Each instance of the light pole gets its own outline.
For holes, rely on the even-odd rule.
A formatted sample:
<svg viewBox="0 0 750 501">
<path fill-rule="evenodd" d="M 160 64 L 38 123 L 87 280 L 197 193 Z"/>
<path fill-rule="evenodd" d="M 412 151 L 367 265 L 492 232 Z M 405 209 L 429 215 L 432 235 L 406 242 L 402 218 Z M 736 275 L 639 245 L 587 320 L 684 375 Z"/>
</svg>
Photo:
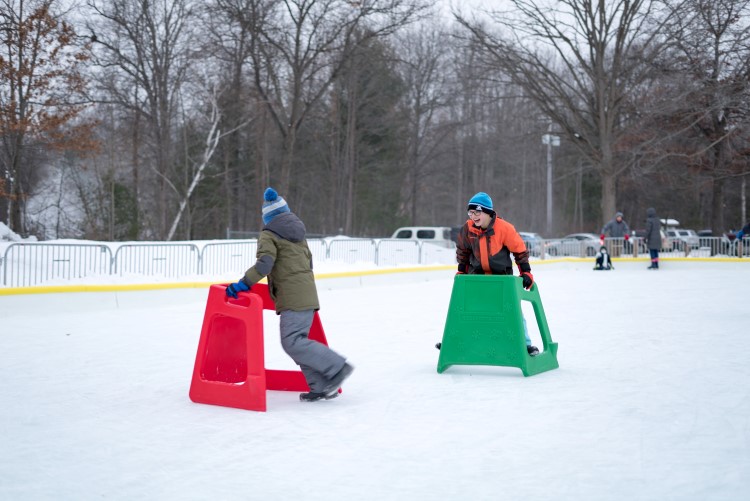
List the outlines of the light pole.
<svg viewBox="0 0 750 501">
<path fill-rule="evenodd" d="M 552 148 L 560 146 L 560 137 L 548 133 L 542 136 L 542 143 L 547 145 L 547 195 L 546 230 L 548 239 L 551 235 L 552 227 Z M 552 124 L 550 124 L 547 132 L 551 132 Z"/>
</svg>

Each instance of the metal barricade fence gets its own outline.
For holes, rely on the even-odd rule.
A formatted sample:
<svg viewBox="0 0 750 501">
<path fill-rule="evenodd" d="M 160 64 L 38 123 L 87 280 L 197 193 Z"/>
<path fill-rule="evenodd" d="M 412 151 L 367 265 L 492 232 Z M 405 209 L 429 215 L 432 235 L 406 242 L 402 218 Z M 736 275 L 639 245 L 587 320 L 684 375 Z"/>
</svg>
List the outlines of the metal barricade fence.
<svg viewBox="0 0 750 501">
<path fill-rule="evenodd" d="M 2 260 L 3 268 L 3 285 L 11 287 L 28 287 L 58 279 L 67 280 L 94 276 L 109 275 L 111 271 L 112 255 L 110 250 L 106 245 L 90 244 L 12 243 L 6 249 Z"/>
<path fill-rule="evenodd" d="M 384 239 L 377 242 L 376 264 L 379 266 L 393 266 L 420 263 L 420 242 L 415 240 L 393 239 Z"/>
<path fill-rule="evenodd" d="M 722 239 L 713 237 L 699 237 L 700 247 L 702 249 L 707 249 L 710 256 L 722 253 L 722 251 L 729 251 L 728 246 L 729 248 L 728 242 L 723 242 Z"/>
<path fill-rule="evenodd" d="M 256 262 L 257 240 L 251 240 L 207 243 L 202 249 L 190 242 L 175 243 L 101 244 L 38 243 L 9 243 L 0 259 L 1 286 L 12 287 L 37 286 L 57 280 L 71 280 L 111 275 L 137 275 L 176 278 L 195 275 L 216 276 L 242 272 Z M 427 264 L 455 264 L 455 250 L 421 242 L 397 239 L 342 239 L 308 239 L 314 262 L 368 263 L 384 266 Z M 664 257 L 750 257 L 750 239 L 745 239 L 744 245 L 719 237 L 701 237 L 698 248 L 665 247 L 659 254 Z M 546 251 L 541 257 L 592 257 L 599 248 L 599 242 L 585 243 L 557 239 L 544 241 L 542 247 Z M 633 237 L 628 243 L 621 239 L 607 239 L 605 243 L 614 257 L 648 257 L 648 251 L 642 239 Z"/>
<path fill-rule="evenodd" d="M 117 249 L 114 257 L 113 272 L 121 276 L 129 274 L 136 274 L 152 276 L 175 277 L 200 274 L 200 252 L 197 246 L 191 243 L 157 243 L 152 244 L 124 244 Z"/>
<path fill-rule="evenodd" d="M 321 239 L 308 239 L 307 242 L 310 250 L 312 254 L 313 263 L 318 262 L 326 261 L 328 258 L 328 247 L 325 240 Z"/>
<path fill-rule="evenodd" d="M 697 254 L 694 250 L 690 255 L 695 257 L 716 256 L 743 257 L 750 257 L 750 238 L 744 238 L 742 242 L 735 240 L 730 240 L 724 237 L 699 237 L 699 248 Z"/>
<path fill-rule="evenodd" d="M 699 237 L 697 243 L 694 242 L 690 244 L 678 238 L 671 238 L 662 241 L 662 248 L 658 251 L 661 257 L 693 257 L 697 258 L 714 257 L 741 257 L 750 255 L 750 252 L 740 252 L 738 243 L 722 237 Z M 633 237 L 628 240 L 621 238 L 606 238 L 605 242 L 611 257 L 644 257 L 649 255 L 649 249 L 643 238 Z"/>
<path fill-rule="evenodd" d="M 456 265 L 456 247 L 450 248 L 435 245 L 430 243 L 422 242 L 420 248 L 420 257 L 419 264 L 435 264 Z"/>
<path fill-rule="evenodd" d="M 209 243 L 205 245 L 201 253 L 201 274 L 210 275 L 219 275 L 234 272 L 240 277 L 244 272 L 256 262 L 257 244 L 257 240 L 247 240 L 243 241 L 237 240 L 237 241 L 214 243 Z"/>
<path fill-rule="evenodd" d="M 620 237 L 607 237 L 605 240 L 605 245 L 610 256 L 611 257 L 619 257 L 623 256 L 632 257 L 638 257 L 638 255 L 648 255 L 648 250 L 646 249 L 642 238 L 634 237 L 627 239 Z"/>
<path fill-rule="evenodd" d="M 331 241 L 328 248 L 328 260 L 337 261 L 349 264 L 360 263 L 376 263 L 376 242 L 372 239 L 363 239 L 354 238 L 350 239 L 339 239 Z"/>
</svg>

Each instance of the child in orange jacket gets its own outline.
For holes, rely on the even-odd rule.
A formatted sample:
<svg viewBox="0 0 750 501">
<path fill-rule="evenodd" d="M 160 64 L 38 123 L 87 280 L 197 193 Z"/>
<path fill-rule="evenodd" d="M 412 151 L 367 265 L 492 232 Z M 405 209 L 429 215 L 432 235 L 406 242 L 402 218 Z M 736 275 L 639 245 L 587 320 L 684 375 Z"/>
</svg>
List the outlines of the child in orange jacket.
<svg viewBox="0 0 750 501">
<path fill-rule="evenodd" d="M 457 238 L 457 251 L 458 273 L 498 275 L 514 275 L 510 256 L 512 254 L 523 281 L 523 287 L 528 290 L 534 282 L 529 263 L 526 245 L 512 224 L 498 217 L 493 208 L 492 200 L 487 193 L 479 192 L 470 199 L 467 207 L 469 219 L 462 227 Z M 524 332 L 529 355 L 537 355 L 540 350 L 531 344 L 524 317 Z"/>
</svg>

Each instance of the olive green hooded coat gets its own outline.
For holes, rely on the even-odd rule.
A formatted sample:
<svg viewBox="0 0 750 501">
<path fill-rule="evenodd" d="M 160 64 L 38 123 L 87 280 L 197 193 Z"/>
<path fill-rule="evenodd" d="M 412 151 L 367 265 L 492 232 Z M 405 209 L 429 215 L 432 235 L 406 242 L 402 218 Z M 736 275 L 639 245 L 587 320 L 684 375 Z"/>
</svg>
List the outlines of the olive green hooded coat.
<svg viewBox="0 0 750 501">
<path fill-rule="evenodd" d="M 291 310 L 295 311 L 318 310 L 319 304 L 312 266 L 312 255 L 305 239 L 306 230 L 302 221 L 294 213 L 286 212 L 276 216 L 264 227 L 258 240 L 257 262 L 245 272 L 245 280 L 249 286 L 267 276 L 270 293 L 276 305 L 276 312 Z"/>
</svg>

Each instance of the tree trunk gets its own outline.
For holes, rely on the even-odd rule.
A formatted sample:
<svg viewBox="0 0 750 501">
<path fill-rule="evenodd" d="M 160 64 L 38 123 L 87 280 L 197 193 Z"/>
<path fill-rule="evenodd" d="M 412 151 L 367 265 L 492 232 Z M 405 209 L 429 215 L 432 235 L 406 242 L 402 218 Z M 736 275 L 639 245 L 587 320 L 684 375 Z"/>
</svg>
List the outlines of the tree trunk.
<svg viewBox="0 0 750 501">
<path fill-rule="evenodd" d="M 602 225 L 611 218 L 612 218 L 616 211 L 616 177 L 611 166 L 602 165 L 601 172 L 602 194 L 600 207 L 602 212 L 601 217 L 601 221 Z"/>
<path fill-rule="evenodd" d="M 747 175 L 742 176 L 740 197 L 741 201 L 741 224 L 745 224 L 747 221 L 747 198 L 746 194 L 747 184 Z"/>
<path fill-rule="evenodd" d="M 10 151 L 10 194 L 9 201 L 10 207 L 9 211 L 10 215 L 9 224 L 11 230 L 26 237 L 26 229 L 24 226 L 25 221 L 23 215 L 25 211 L 23 207 L 26 199 L 23 180 L 23 174 L 21 170 L 21 151 L 23 143 L 23 136 L 20 134 L 13 134 L 11 142 L 12 144 Z"/>
<path fill-rule="evenodd" d="M 724 173 L 728 171 L 728 167 L 731 161 L 730 156 L 730 147 L 729 140 L 725 139 L 716 143 L 713 149 L 713 160 L 712 171 L 713 175 L 712 194 L 711 226 L 714 234 L 720 234 L 726 229 L 724 223 L 724 188 L 725 180 Z"/>
<path fill-rule="evenodd" d="M 713 178 L 712 191 L 712 203 L 711 226 L 714 235 L 721 235 L 725 228 L 723 215 L 724 201 L 724 178 L 720 177 Z"/>
<path fill-rule="evenodd" d="M 411 209 L 410 214 L 410 221 L 411 225 L 417 225 L 418 204 L 418 200 L 420 176 L 419 159 L 420 129 L 421 113 L 420 115 L 421 103 L 418 97 L 414 105 L 414 120 L 412 134 L 409 165 L 411 173 L 411 179 L 410 202 Z"/>
<path fill-rule="evenodd" d="M 270 123 L 268 109 L 263 106 L 259 111 L 261 121 L 261 125 L 259 137 L 259 149 L 261 158 L 257 166 L 257 176 L 259 180 L 261 194 L 271 183 L 270 150 L 270 144 L 269 131 Z M 261 214 L 260 206 L 259 204 L 255 218 L 260 228 L 263 224 Z M 261 202 L 262 205 L 262 197 Z"/>
<path fill-rule="evenodd" d="M 330 160 L 328 190 L 326 209 L 326 222 L 324 230 L 331 234 L 338 231 L 337 208 L 337 196 L 340 179 L 340 133 L 339 106 L 340 106 L 338 89 L 335 88 L 331 98 L 330 121 L 330 128 L 329 135 L 330 139 L 329 150 Z"/>
<path fill-rule="evenodd" d="M 287 133 L 284 138 L 283 145 L 283 153 L 278 180 L 276 183 L 277 185 L 277 192 L 286 197 L 290 196 L 289 190 L 296 143 L 296 130 L 293 125 L 287 128 Z"/>
<path fill-rule="evenodd" d="M 347 111 L 347 126 L 346 131 L 344 160 L 346 181 L 346 205 L 344 209 L 345 215 L 345 234 L 351 235 L 353 230 L 353 224 L 355 208 L 355 198 L 354 194 L 355 186 L 357 138 L 357 116 L 358 96 L 356 84 L 357 71 L 350 71 L 348 90 L 349 96 Z"/>
<path fill-rule="evenodd" d="M 21 185 L 20 180 L 17 179 L 18 175 L 14 173 L 11 183 L 11 191 L 10 202 L 11 206 L 10 223 L 10 229 L 22 235 L 26 235 L 26 230 L 23 225 L 23 210 L 22 206 L 25 198 Z M 12 172 L 18 172 L 14 168 Z"/>
<path fill-rule="evenodd" d="M 139 176 L 139 162 L 140 140 L 140 133 L 141 123 L 140 119 L 141 113 L 140 109 L 136 109 L 135 112 L 133 132 L 132 157 L 133 194 L 136 204 L 136 208 L 140 213 L 141 202 L 139 199 L 139 185 L 140 181 Z M 139 214 L 136 214 L 136 219 L 138 222 L 136 225 L 136 232 L 135 239 L 137 240 L 140 235 L 140 219 Z"/>
</svg>

